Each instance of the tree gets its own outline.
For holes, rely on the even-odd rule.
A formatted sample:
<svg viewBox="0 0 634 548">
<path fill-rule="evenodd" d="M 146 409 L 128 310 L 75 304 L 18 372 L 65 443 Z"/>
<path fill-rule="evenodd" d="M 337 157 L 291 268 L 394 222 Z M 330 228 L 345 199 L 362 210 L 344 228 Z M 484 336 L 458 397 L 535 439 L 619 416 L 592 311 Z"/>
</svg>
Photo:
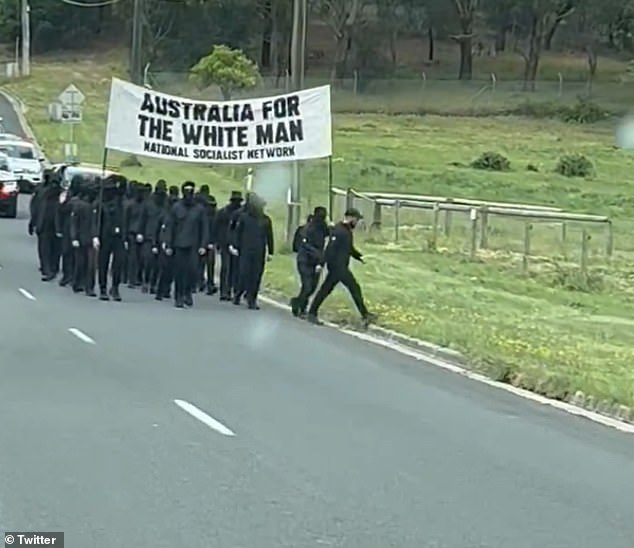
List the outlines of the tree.
<svg viewBox="0 0 634 548">
<path fill-rule="evenodd" d="M 473 66 L 472 43 L 474 34 L 474 24 L 477 10 L 479 6 L 479 0 L 453 0 L 460 26 L 461 34 L 451 36 L 459 45 L 460 49 L 460 65 L 458 78 L 461 80 L 472 80 Z"/>
<path fill-rule="evenodd" d="M 361 21 L 364 8 L 367 4 L 366 0 L 315 0 L 311 6 L 315 14 L 321 17 L 330 27 L 335 37 L 336 45 L 331 74 L 331 81 L 342 80 L 345 76 L 349 52 L 352 47 L 352 40 L 354 32 Z"/>
<path fill-rule="evenodd" d="M 235 50 L 223 45 L 215 45 L 210 54 L 201 58 L 190 70 L 191 77 L 202 90 L 212 85 L 217 85 L 220 89 L 224 100 L 230 100 L 234 91 L 242 89 L 249 89 L 256 86 L 260 77 L 257 65 L 247 58 L 241 50 Z"/>
<path fill-rule="evenodd" d="M 528 22 L 529 30 L 527 49 L 523 54 L 525 65 L 523 86 L 525 91 L 535 91 L 535 84 L 541 55 L 547 37 L 554 33 L 553 28 L 557 28 L 561 22 L 574 12 L 577 0 L 524 0 L 525 4 L 522 6 Z"/>
</svg>

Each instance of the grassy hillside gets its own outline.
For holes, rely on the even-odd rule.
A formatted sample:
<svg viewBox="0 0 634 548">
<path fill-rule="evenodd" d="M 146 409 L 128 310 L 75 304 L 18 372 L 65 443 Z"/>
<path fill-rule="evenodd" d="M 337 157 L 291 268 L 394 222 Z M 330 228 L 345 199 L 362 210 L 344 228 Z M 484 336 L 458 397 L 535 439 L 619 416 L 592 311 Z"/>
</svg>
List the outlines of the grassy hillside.
<svg viewBox="0 0 634 548">
<path fill-rule="evenodd" d="M 613 125 L 567 125 L 554 120 L 499 117 L 487 118 L 395 116 L 339 113 L 335 117 L 335 186 L 367 190 L 407 192 L 552 205 L 574 211 L 610 215 L 614 220 L 616 252 L 610 262 L 605 255 L 605 235 L 600 229 L 591 230 L 589 275 L 583 275 L 578 268 L 581 228 L 570 224 L 564 242 L 560 225 L 535 224 L 529 273 L 522 274 L 521 255 L 524 223 L 499 219 L 491 222 L 489 248 L 479 252 L 476 262 L 467 260 L 468 237 L 466 219 L 455 218 L 451 236 L 440 238 L 436 252 L 429 249 L 431 214 L 403 211 L 397 243 L 390 211 L 385 211 L 385 227 L 381 233 L 359 234 L 359 246 L 365 251 L 369 264 L 355 268 L 372 308 L 379 313 L 384 326 L 465 352 L 480 371 L 559 398 L 580 389 L 598 399 L 634 405 L 634 278 L 631 267 L 634 250 L 634 202 L 631 179 L 634 158 L 613 148 Z M 46 107 L 70 82 L 75 83 L 87 96 L 85 121 L 75 134 L 83 160 L 101 162 L 109 77 L 122 72 L 116 59 L 96 57 L 36 61 L 32 78 L 4 86 L 28 105 L 27 116 L 50 156 L 60 156 L 67 129 L 47 122 Z M 243 170 L 195 167 L 142 160 L 143 167 L 123 170 L 129 177 L 152 181 L 162 177 L 177 185 L 186 178 L 209 184 L 222 204 L 232 188 L 242 186 Z M 568 179 L 552 173 L 560 154 L 579 151 L 593 160 L 597 174 L 592 179 Z M 292 258 L 288 255 L 276 257 L 266 274 L 266 288 L 288 296 L 297 288 Z M 304 192 L 305 206 L 326 202 L 327 164 L 314 161 L 307 166 Z M 483 172 L 466 167 L 480 152 L 499 151 L 511 159 L 510 173 Z M 354 317 L 346 294 L 339 291 L 323 310 L 329 317 L 349 322 Z M 283 204 L 272 198 L 271 207 L 281 239 L 283 227 Z M 113 154 L 108 163 L 118 165 L 122 158 Z M 263 189 L 274 197 L 277 189 Z M 539 171 L 526 171 L 527 163 Z"/>
</svg>

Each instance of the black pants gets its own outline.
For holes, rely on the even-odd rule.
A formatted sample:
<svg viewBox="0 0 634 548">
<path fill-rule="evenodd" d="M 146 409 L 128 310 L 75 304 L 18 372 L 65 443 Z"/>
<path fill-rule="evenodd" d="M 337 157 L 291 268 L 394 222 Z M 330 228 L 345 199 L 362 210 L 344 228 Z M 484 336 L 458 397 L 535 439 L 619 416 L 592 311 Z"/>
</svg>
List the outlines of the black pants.
<svg viewBox="0 0 634 548">
<path fill-rule="evenodd" d="M 128 285 L 140 286 L 142 282 L 143 258 L 143 243 L 137 243 L 135 238 L 130 237 L 128 241 Z"/>
<path fill-rule="evenodd" d="M 161 249 L 159 256 L 159 272 L 157 293 L 163 297 L 169 296 L 171 286 L 174 280 L 174 257 L 166 255 Z"/>
<path fill-rule="evenodd" d="M 265 265 L 265 253 L 246 253 L 240 257 L 239 266 L 239 277 L 237 286 L 235 291 L 238 296 L 244 294 L 248 304 L 256 304 L 257 298 L 259 293 Z"/>
<path fill-rule="evenodd" d="M 319 309 L 325 300 L 335 288 L 338 283 L 342 283 L 348 290 L 360 314 L 365 317 L 369 314 L 364 302 L 361 289 L 356 279 L 348 267 L 342 269 L 328 270 L 327 274 L 312 302 L 309 309 L 309 314 L 313 315 L 317 315 Z"/>
<path fill-rule="evenodd" d="M 315 270 L 317 265 L 310 262 L 298 260 L 297 263 L 297 268 L 300 278 L 301 287 L 299 293 L 295 299 L 296 305 L 300 312 L 305 313 L 309 300 L 316 290 L 319 282 L 320 273 Z"/>
<path fill-rule="evenodd" d="M 154 245 L 150 242 L 145 242 L 143 245 L 143 285 L 149 288 L 156 289 L 159 277 L 159 255 L 152 252 Z"/>
<path fill-rule="evenodd" d="M 38 253 L 41 269 L 43 275 L 57 275 L 59 271 L 60 251 L 60 240 L 53 231 L 44 230 L 37 235 L 38 241 Z"/>
<path fill-rule="evenodd" d="M 83 245 L 75 249 L 75 258 L 73 282 L 73 289 L 79 291 L 83 290 L 89 293 L 94 291 L 95 279 L 95 259 L 93 245 Z"/>
<path fill-rule="evenodd" d="M 181 303 L 185 300 L 191 300 L 196 279 L 198 259 L 198 255 L 195 249 L 191 248 L 176 248 L 174 251 L 174 270 L 175 292 L 175 299 L 176 303 Z"/>
<path fill-rule="evenodd" d="M 108 285 L 108 274 L 110 269 L 112 277 L 111 288 L 118 288 L 121 283 L 123 259 L 125 251 L 123 242 L 120 237 L 110 237 L 102 240 L 98 255 L 98 279 L 100 291 L 106 292 Z"/>
<path fill-rule="evenodd" d="M 223 246 L 221 250 L 220 285 L 220 296 L 222 297 L 229 298 L 235 286 L 236 268 L 236 258 L 228 252 L 228 246 Z"/>
<path fill-rule="evenodd" d="M 62 257 L 62 281 L 64 284 L 72 282 L 74 272 L 75 254 L 71 244 L 70 237 L 64 236 L 61 243 Z"/>
<path fill-rule="evenodd" d="M 201 291 L 205 289 L 210 293 L 215 286 L 216 251 L 212 249 L 208 249 L 206 255 L 202 257 L 200 257 L 198 269 L 198 286 Z"/>
</svg>

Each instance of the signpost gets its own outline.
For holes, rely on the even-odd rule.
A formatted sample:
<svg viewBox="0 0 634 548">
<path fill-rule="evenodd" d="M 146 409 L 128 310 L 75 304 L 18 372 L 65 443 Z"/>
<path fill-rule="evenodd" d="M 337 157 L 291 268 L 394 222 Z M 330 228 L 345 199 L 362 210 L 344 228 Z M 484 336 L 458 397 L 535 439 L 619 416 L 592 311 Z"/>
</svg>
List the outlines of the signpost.
<svg viewBox="0 0 634 548">
<path fill-rule="evenodd" d="M 77 147 L 74 141 L 74 125 L 82 123 L 82 106 L 85 100 L 85 95 L 73 84 L 71 84 L 59 95 L 58 100 L 62 107 L 61 116 L 61 122 L 69 125 L 69 142 L 65 146 L 65 156 L 67 161 L 75 161 L 77 158 Z"/>
</svg>

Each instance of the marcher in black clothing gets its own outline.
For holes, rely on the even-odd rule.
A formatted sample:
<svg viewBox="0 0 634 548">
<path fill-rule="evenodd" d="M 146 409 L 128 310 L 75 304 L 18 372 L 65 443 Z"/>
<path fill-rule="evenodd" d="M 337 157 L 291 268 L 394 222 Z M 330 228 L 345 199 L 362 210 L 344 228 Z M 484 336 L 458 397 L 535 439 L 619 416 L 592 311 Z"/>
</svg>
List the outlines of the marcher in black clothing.
<svg viewBox="0 0 634 548">
<path fill-rule="evenodd" d="M 61 243 L 62 265 L 62 277 L 59 283 L 60 287 L 65 287 L 70 284 L 73 278 L 75 254 L 72 244 L 70 232 L 70 223 L 72 210 L 77 205 L 79 198 L 77 194 L 82 184 L 82 178 L 76 175 L 71 182 L 67 191 L 63 191 L 60 197 L 60 204 L 57 209 L 55 222 L 56 228 L 56 234 Z"/>
<path fill-rule="evenodd" d="M 144 185 L 137 183 L 133 188 L 133 200 L 127 204 L 124 223 L 126 227 L 126 242 L 128 261 L 128 287 L 133 288 L 141 286 L 143 249 L 145 217 L 145 205 L 146 191 Z"/>
<path fill-rule="evenodd" d="M 292 245 L 292 249 L 293 253 L 299 253 L 300 246 L 304 237 L 305 230 L 308 225 L 313 219 L 313 214 L 309 214 L 305 223 L 299 226 L 296 230 L 293 237 Z"/>
<path fill-rule="evenodd" d="M 87 184 L 83 186 L 77 206 L 71 211 L 70 232 L 72 245 L 75 250 L 75 268 L 72 286 L 75 293 L 83 291 L 89 296 L 93 297 L 97 296 L 94 290 L 95 280 L 95 250 L 93 238 L 93 226 L 95 212 L 94 207 L 94 202 L 97 193 L 91 185 Z"/>
<path fill-rule="evenodd" d="M 175 298 L 175 305 L 178 309 L 186 306 L 193 307 L 193 291 L 196 281 L 198 257 L 203 256 L 206 252 L 209 241 L 208 226 L 205 210 L 195 202 L 194 195 L 195 183 L 187 181 L 182 185 L 183 198 L 173 205 L 170 210 L 167 224 L 166 247 L 166 253 L 174 256 Z"/>
<path fill-rule="evenodd" d="M 30 212 L 30 218 L 28 226 L 28 233 L 31 237 L 35 234 L 35 230 L 39 213 L 39 204 L 40 206 L 42 196 L 49 183 L 50 174 L 45 174 L 43 184 L 36 187 L 31 197 L 29 206 Z M 43 246 L 40 241 L 40 237 L 38 233 L 37 238 L 37 248 L 39 267 L 40 272 L 44 277 L 45 271 L 44 262 L 45 258 L 43 255 Z"/>
<path fill-rule="evenodd" d="M 124 217 L 123 194 L 125 187 L 125 181 L 122 177 L 112 176 L 107 178 L 102 182 L 101 201 L 97 203 L 93 221 L 94 225 L 93 232 L 93 245 L 97 249 L 98 263 L 99 299 L 106 302 L 111 297 L 116 301 L 121 301 L 119 289 L 122 275 L 123 259 L 125 253 L 124 244 L 124 236 L 126 232 L 124 224 Z M 108 275 L 111 270 L 111 282 L 110 291 L 108 291 Z"/>
<path fill-rule="evenodd" d="M 135 202 L 134 195 L 139 183 L 135 181 L 127 181 L 123 199 L 124 215 L 131 204 Z M 129 258 L 127 234 L 124 234 L 124 255 L 122 269 L 122 284 L 128 284 L 129 262 Z"/>
<path fill-rule="evenodd" d="M 143 252 L 143 280 L 142 291 L 145 293 L 149 292 L 155 294 L 157 290 L 159 275 L 159 253 L 160 247 L 159 238 L 161 227 L 164 222 L 167 209 L 167 187 L 165 181 L 161 180 L 157 182 L 154 193 L 145 202 L 145 218 Z"/>
<path fill-rule="evenodd" d="M 179 189 L 177 186 L 173 185 L 169 187 L 168 194 L 168 206 L 170 207 L 176 203 L 179 199 Z"/>
<path fill-rule="evenodd" d="M 241 191 L 232 191 L 230 198 L 229 203 L 218 211 L 216 218 L 214 231 L 215 237 L 215 249 L 219 252 L 221 257 L 220 280 L 220 301 L 229 301 L 232 297 L 232 281 L 235 277 L 238 265 L 238 258 L 232 255 L 229 251 L 229 239 L 230 225 L 237 210 L 240 209 L 243 200 Z"/>
<path fill-rule="evenodd" d="M 202 292 L 206 290 L 207 295 L 212 295 L 216 293 L 217 289 L 215 283 L 215 271 L 216 255 L 214 243 L 215 241 L 215 224 L 217 212 L 217 203 L 215 197 L 211 195 L 208 185 L 202 185 L 196 196 L 198 202 L 205 210 L 207 215 L 209 236 L 209 242 L 206 254 L 199 260 L 197 282 L 199 291 Z"/>
<path fill-rule="evenodd" d="M 354 247 L 353 236 L 353 231 L 357 223 L 363 217 L 357 209 L 351 208 L 346 211 L 342 222 L 335 225 L 331 232 L 328 245 L 325 252 L 325 261 L 327 268 L 327 273 L 326 277 L 314 298 L 309 308 L 307 318 L 311 323 L 320 324 L 318 317 L 319 308 L 338 283 L 342 283 L 348 290 L 354 302 L 366 325 L 370 323 L 374 317 L 367 309 L 363 299 L 361 288 L 349 267 L 349 262 L 351 257 L 363 263 L 362 254 Z"/>
<path fill-rule="evenodd" d="M 274 252 L 273 232 L 271 219 L 264 211 L 265 202 L 255 194 L 251 194 L 247 199 L 244 210 L 238 217 L 235 229 L 235 233 L 231 246 L 231 250 L 239 259 L 239 280 L 234 296 L 234 304 L 239 305 L 241 296 L 245 295 L 249 309 L 258 310 L 257 299 L 259 293 L 266 260 L 271 258 Z"/>
<path fill-rule="evenodd" d="M 34 217 L 29 226 L 29 231 L 35 230 L 38 240 L 38 249 L 42 270 L 42 281 L 50 281 L 56 278 L 59 271 L 60 248 L 61 242 L 56 235 L 55 219 L 61 192 L 61 186 L 59 178 L 50 172 L 46 172 L 42 189 L 37 195 L 33 204 L 32 213 Z"/>
<path fill-rule="evenodd" d="M 300 276 L 301 286 L 299 294 L 291 300 L 291 308 L 294 316 L 304 316 L 310 298 L 317 288 L 324 263 L 324 245 L 330 231 L 327 222 L 327 210 L 323 207 L 317 207 L 307 223 L 301 232 L 301 239 L 297 252 L 297 270 Z"/>
</svg>

